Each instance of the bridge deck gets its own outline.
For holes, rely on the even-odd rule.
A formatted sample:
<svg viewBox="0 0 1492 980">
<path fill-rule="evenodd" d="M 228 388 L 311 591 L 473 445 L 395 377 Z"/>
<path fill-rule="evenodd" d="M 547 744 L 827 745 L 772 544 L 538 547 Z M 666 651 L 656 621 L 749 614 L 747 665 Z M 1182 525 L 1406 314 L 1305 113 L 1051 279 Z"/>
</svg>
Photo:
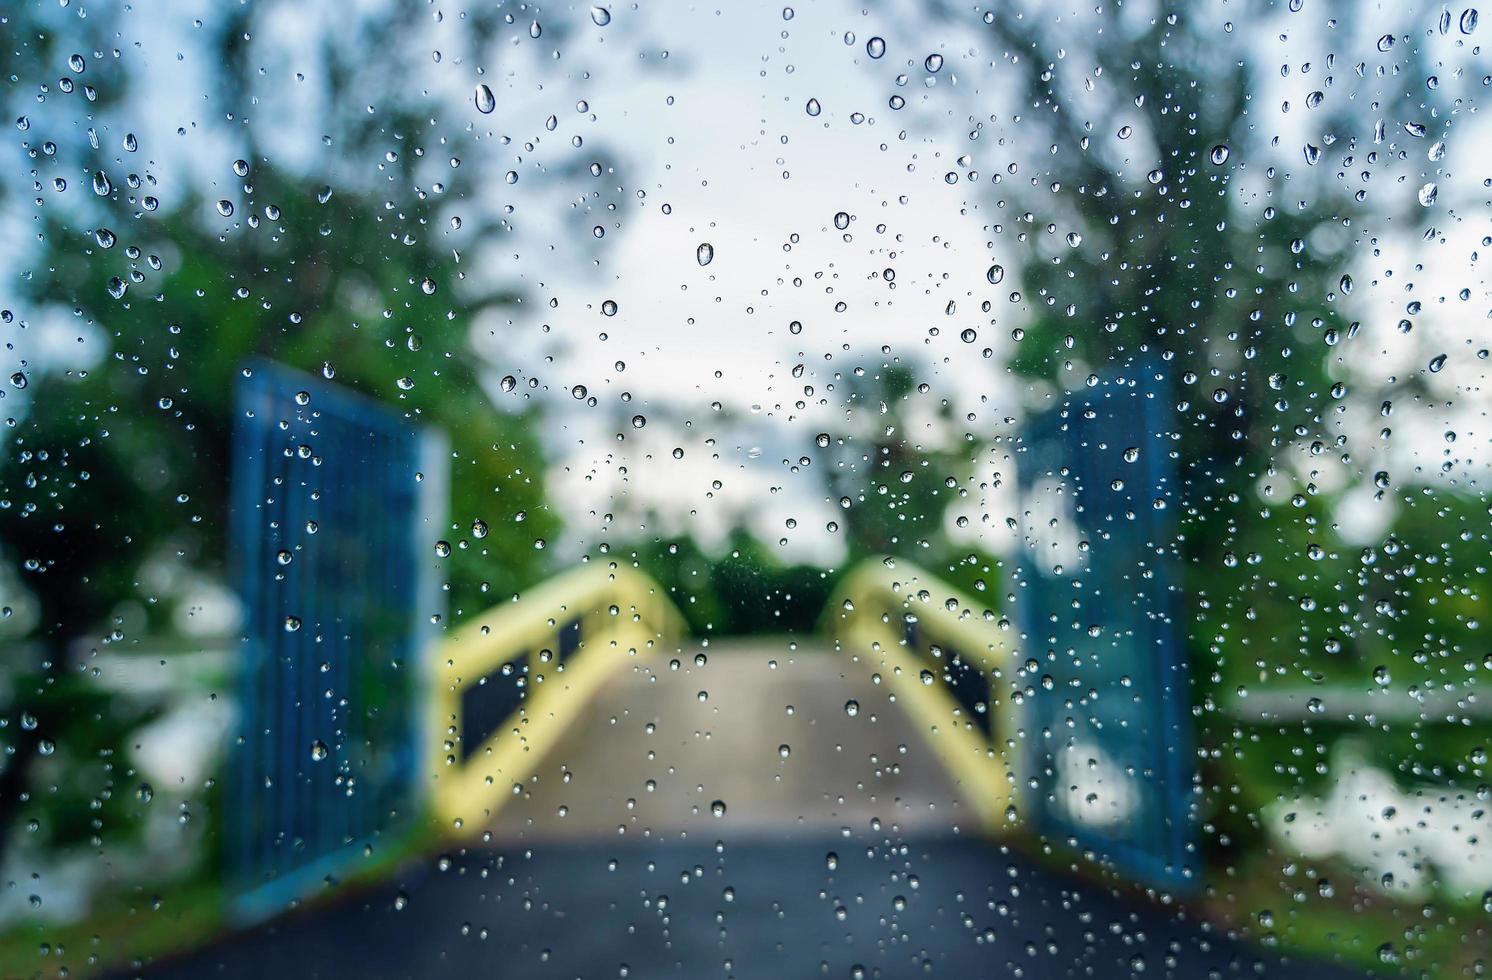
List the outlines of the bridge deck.
<svg viewBox="0 0 1492 980">
<path fill-rule="evenodd" d="M 506 841 L 589 838 L 798 838 L 880 823 L 888 833 L 942 833 L 975 822 L 958 800 L 958 793 L 920 735 L 865 669 L 820 647 L 757 639 L 689 649 L 677 658 L 660 658 L 618 677 L 548 756 L 522 797 L 506 802 L 492 827 L 496 839 Z M 845 707 L 851 700 L 859 706 L 853 717 Z"/>
</svg>

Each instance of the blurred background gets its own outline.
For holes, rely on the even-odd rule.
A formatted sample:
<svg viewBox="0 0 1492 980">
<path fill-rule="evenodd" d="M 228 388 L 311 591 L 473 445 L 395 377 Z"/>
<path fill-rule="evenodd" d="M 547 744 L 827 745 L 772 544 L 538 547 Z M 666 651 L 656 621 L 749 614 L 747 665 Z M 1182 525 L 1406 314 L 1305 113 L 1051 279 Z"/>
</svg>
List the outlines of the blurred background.
<svg viewBox="0 0 1492 980">
<path fill-rule="evenodd" d="M 394 1 L 99 4 L 30 0 L 0 14 L 8 140 L 0 176 L 0 395 L 0 975 L 245 975 L 272 962 L 289 975 L 1071 976 L 1076 974 L 1482 976 L 1492 955 L 1488 778 L 1487 507 L 1488 131 L 1477 110 L 1489 83 L 1475 8 L 1294 0 L 1179 3 L 454 4 Z"/>
</svg>

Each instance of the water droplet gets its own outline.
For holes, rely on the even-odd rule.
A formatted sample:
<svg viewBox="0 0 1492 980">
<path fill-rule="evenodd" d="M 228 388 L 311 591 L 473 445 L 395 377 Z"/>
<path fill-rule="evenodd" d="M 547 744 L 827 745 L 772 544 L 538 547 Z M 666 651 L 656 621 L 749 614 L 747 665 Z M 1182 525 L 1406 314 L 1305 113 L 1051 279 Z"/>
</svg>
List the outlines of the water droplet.
<svg viewBox="0 0 1492 980">
<path fill-rule="evenodd" d="M 495 110 L 496 104 L 495 96 L 489 85 L 480 82 L 474 89 L 474 101 L 477 109 L 484 114 L 490 114 Z"/>
<path fill-rule="evenodd" d="M 846 714 L 852 718 L 858 715 L 860 708 L 858 701 L 852 699 L 845 701 L 844 709 Z"/>
<path fill-rule="evenodd" d="M 934 53 L 928 55 L 924 63 L 925 70 L 929 73 L 937 73 L 943 65 L 944 60 L 941 54 Z"/>
<path fill-rule="evenodd" d="M 322 741 L 318 739 L 312 742 L 310 746 L 310 756 L 313 761 L 323 761 L 329 756 L 329 747 Z"/>
<path fill-rule="evenodd" d="M 223 218 L 231 217 L 234 213 L 234 206 L 231 201 L 224 199 L 220 199 L 216 204 L 216 210 Z"/>
<path fill-rule="evenodd" d="M 1394 45 L 1396 40 L 1392 34 L 1384 34 L 1377 40 L 1377 49 L 1381 52 L 1388 52 Z"/>
<path fill-rule="evenodd" d="M 810 98 L 806 105 L 806 112 L 811 117 L 816 117 L 820 115 L 821 111 L 821 106 L 819 102 L 816 98 Z"/>
<path fill-rule="evenodd" d="M 997 263 L 991 265 L 987 271 L 987 279 L 991 285 L 997 285 L 1001 283 L 1005 275 L 1005 271 L 1002 265 Z"/>
<path fill-rule="evenodd" d="M 601 309 L 602 313 L 606 316 L 611 317 L 616 315 L 619 308 L 617 303 L 613 300 L 608 299 L 603 302 Z"/>
<path fill-rule="evenodd" d="M 702 267 L 709 265 L 714 257 L 714 249 L 712 244 L 706 242 L 701 244 L 697 247 L 696 256 L 698 264 Z"/>
<path fill-rule="evenodd" d="M 879 59 L 884 56 L 886 49 L 886 43 L 883 38 L 877 36 L 873 36 L 866 42 L 866 50 L 868 55 L 873 59 Z"/>
<path fill-rule="evenodd" d="M 711 812 L 714 817 L 719 818 L 725 815 L 727 808 L 725 803 L 720 800 L 714 800 L 710 806 Z"/>
<path fill-rule="evenodd" d="M 1420 204 L 1425 207 L 1430 207 L 1435 204 L 1438 194 L 1438 188 L 1435 182 L 1427 182 L 1422 186 L 1418 192 L 1418 199 Z"/>
<path fill-rule="evenodd" d="M 1432 358 L 1428 363 L 1428 370 L 1432 373 L 1438 373 L 1444 368 L 1447 358 L 1446 353 L 1441 353 Z"/>
<path fill-rule="evenodd" d="M 605 27 L 611 22 L 611 13 L 607 8 L 599 6 L 592 6 L 590 10 L 590 15 L 593 22 L 596 26 Z"/>
<path fill-rule="evenodd" d="M 95 172 L 92 178 L 92 187 L 95 194 L 102 197 L 108 197 L 112 192 L 112 185 L 108 177 L 102 170 Z"/>
<path fill-rule="evenodd" d="M 1470 35 L 1475 31 L 1478 21 L 1478 11 L 1474 8 L 1467 8 L 1462 13 L 1459 20 L 1459 26 L 1460 30 L 1463 34 Z"/>
<path fill-rule="evenodd" d="M 1213 164 L 1217 166 L 1221 166 L 1226 163 L 1230 155 L 1230 150 L 1228 146 L 1224 144 L 1218 144 L 1212 148 L 1210 155 L 1210 159 Z"/>
</svg>

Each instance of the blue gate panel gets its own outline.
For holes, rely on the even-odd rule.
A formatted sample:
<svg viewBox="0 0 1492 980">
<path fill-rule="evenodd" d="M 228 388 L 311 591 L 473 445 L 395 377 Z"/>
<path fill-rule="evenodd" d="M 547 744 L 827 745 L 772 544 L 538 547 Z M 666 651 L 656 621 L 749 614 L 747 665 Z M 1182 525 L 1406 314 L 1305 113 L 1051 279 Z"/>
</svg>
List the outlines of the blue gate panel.
<svg viewBox="0 0 1492 980">
<path fill-rule="evenodd" d="M 1028 809 L 1043 835 L 1093 850 L 1103 862 L 1132 877 L 1183 890 L 1194 883 L 1195 858 L 1192 836 L 1194 746 L 1189 724 L 1190 690 L 1173 555 L 1181 497 L 1173 437 L 1178 423 L 1168 388 L 1156 364 L 1142 364 L 1114 374 L 1029 422 L 1021 441 L 1018 465 L 1024 523 L 1019 606 L 1027 655 L 1040 666 L 1026 681 L 1034 694 L 1026 700 L 1027 766 L 1039 789 L 1028 796 Z"/>
<path fill-rule="evenodd" d="M 426 446 L 421 431 L 396 413 L 352 393 L 268 362 L 247 365 L 236 388 L 230 499 L 235 577 L 245 612 L 239 693 L 240 727 L 232 756 L 224 842 L 240 913 L 248 917 L 273 912 L 356 860 L 363 843 L 406 812 L 416 790 L 421 748 L 416 716 L 423 623 L 431 616 L 420 570 L 429 566 L 418 536 L 425 503 L 417 476 Z"/>
</svg>

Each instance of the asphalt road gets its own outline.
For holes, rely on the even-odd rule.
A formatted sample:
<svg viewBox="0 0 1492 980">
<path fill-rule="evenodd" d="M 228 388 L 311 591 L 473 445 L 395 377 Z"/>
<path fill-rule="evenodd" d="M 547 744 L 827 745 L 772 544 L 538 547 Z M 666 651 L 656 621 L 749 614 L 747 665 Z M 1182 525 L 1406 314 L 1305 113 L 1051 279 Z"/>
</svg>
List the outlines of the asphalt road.
<svg viewBox="0 0 1492 980">
<path fill-rule="evenodd" d="M 427 861 L 381 888 L 297 913 L 199 952 L 124 975 L 154 978 L 529 978 L 708 977 L 774 980 L 817 977 L 1104 978 L 1131 976 L 1178 978 L 1248 977 L 1329 979 L 1359 975 L 1324 963 L 1289 961 L 1225 936 L 1183 913 L 1113 894 L 1102 886 L 1053 874 L 988 842 L 946 837 L 876 845 L 858 835 L 786 842 L 551 842 L 520 850 L 472 851 L 449 862 Z"/>
<path fill-rule="evenodd" d="M 924 737 L 882 688 L 834 654 L 759 640 L 621 676 L 586 711 L 517 796 L 507 795 L 480 847 L 416 861 L 375 889 L 342 894 L 211 946 L 122 976 L 181 978 L 573 978 L 882 978 L 1253 977 L 1322 980 L 1357 975 L 1330 965 L 1288 961 L 1229 937 L 1182 911 L 1052 872 L 982 837 L 959 788 L 936 761 Z"/>
</svg>

